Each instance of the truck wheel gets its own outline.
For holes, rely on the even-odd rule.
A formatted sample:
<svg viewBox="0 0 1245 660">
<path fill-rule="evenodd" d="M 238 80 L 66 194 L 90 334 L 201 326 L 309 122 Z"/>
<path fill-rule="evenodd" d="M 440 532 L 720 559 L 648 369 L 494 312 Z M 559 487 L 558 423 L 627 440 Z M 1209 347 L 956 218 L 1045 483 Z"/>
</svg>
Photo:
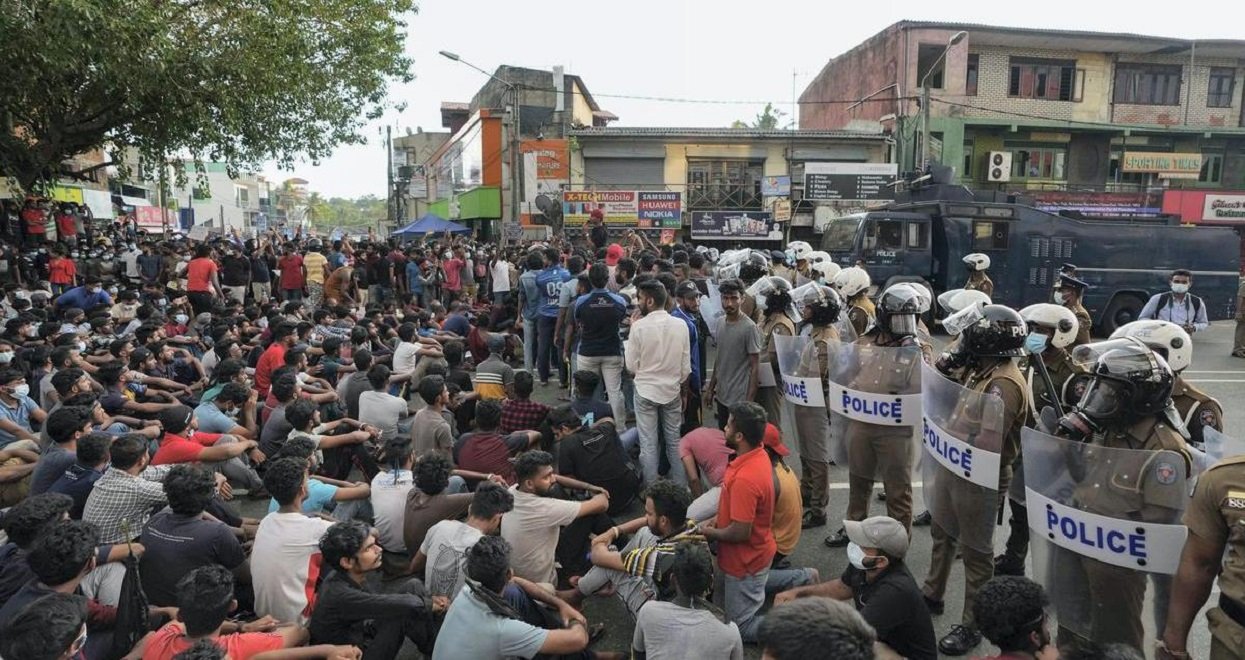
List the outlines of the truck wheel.
<svg viewBox="0 0 1245 660">
<path fill-rule="evenodd" d="M 1102 322 L 1102 333 L 1108 336 L 1121 326 L 1138 319 L 1141 311 L 1144 306 L 1145 302 L 1136 296 L 1127 294 L 1122 294 L 1114 297 L 1108 306 Z"/>
</svg>

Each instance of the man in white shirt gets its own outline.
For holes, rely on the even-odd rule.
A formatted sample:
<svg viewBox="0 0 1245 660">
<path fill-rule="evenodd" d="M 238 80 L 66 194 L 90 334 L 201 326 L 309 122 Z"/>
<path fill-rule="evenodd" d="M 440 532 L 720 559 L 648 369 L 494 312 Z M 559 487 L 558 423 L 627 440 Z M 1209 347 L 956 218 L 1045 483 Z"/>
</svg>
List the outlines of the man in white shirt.
<svg viewBox="0 0 1245 660">
<path fill-rule="evenodd" d="M 464 562 L 467 550 L 482 537 L 488 535 L 496 535 L 499 531 L 504 514 L 512 510 L 514 499 L 509 490 L 493 482 L 483 482 L 473 494 L 466 521 L 444 520 L 431 527 L 411 564 L 412 572 L 423 571 L 425 585 L 430 596 L 446 596 L 452 601 L 464 585 Z"/>
<path fill-rule="evenodd" d="M 334 521 L 303 514 L 301 508 L 308 491 L 307 480 L 308 461 L 300 459 L 284 458 L 273 461 L 264 475 L 264 486 L 278 503 L 279 509 L 263 518 L 258 528 L 251 555 L 251 566 L 256 612 L 262 616 L 269 615 L 279 621 L 296 622 L 305 626 L 314 608 L 315 589 L 321 568 L 319 541 Z"/>
<path fill-rule="evenodd" d="M 428 365 L 434 361 L 443 358 L 443 354 L 439 348 L 439 344 L 434 339 L 426 339 L 418 337 L 416 324 L 407 322 L 401 325 L 398 330 L 400 342 L 395 348 L 392 359 L 392 371 L 396 374 L 410 374 L 410 382 L 418 382 L 426 372 Z"/>
<path fill-rule="evenodd" d="M 391 562 L 390 553 L 406 553 L 403 530 L 406 500 L 414 486 L 413 477 L 413 454 L 409 443 L 399 439 L 384 446 L 385 468 L 372 479 L 370 497 L 375 525 L 380 543 L 385 552 L 384 559 L 387 563 Z"/>
<path fill-rule="evenodd" d="M 511 288 L 510 272 L 511 266 L 509 262 L 501 255 L 497 255 L 490 265 L 490 272 L 492 280 L 492 292 L 495 304 L 504 305 L 508 302 Z"/>
<path fill-rule="evenodd" d="M 1193 274 L 1184 268 L 1173 271 L 1169 279 L 1171 292 L 1153 295 L 1139 314 L 1139 319 L 1162 320 L 1177 324 L 1190 334 L 1207 329 L 1209 325 L 1205 302 L 1199 297 L 1189 292 Z"/>
<path fill-rule="evenodd" d="M 658 477 L 658 458 L 659 430 L 664 434 L 666 451 L 670 466 L 669 479 L 686 487 L 687 481 L 679 454 L 680 427 L 682 423 L 682 399 L 691 371 L 690 354 L 690 337 L 686 322 L 667 313 L 666 306 L 669 296 L 663 284 L 656 280 L 648 280 L 637 286 L 638 309 L 633 318 L 628 340 L 624 344 L 625 367 L 634 375 L 636 425 L 639 433 L 640 461 L 646 485 Z"/>
</svg>

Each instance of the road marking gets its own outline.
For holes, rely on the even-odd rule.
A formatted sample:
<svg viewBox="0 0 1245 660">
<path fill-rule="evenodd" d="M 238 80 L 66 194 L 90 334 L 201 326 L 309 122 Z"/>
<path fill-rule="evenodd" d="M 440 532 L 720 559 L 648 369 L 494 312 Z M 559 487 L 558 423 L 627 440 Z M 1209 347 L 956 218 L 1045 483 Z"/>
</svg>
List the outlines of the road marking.
<svg viewBox="0 0 1245 660">
<path fill-rule="evenodd" d="M 1180 373 L 1183 374 L 1238 374 L 1245 375 L 1245 370 L 1186 370 Z"/>
<path fill-rule="evenodd" d="M 849 488 L 849 483 L 845 482 L 833 482 L 828 485 L 829 489 L 834 490 L 844 490 Z M 923 486 L 923 482 L 912 482 L 912 489 L 920 488 Z"/>
<path fill-rule="evenodd" d="M 1196 383 L 1245 383 L 1245 379 L 1189 379 L 1189 382 Z"/>
</svg>

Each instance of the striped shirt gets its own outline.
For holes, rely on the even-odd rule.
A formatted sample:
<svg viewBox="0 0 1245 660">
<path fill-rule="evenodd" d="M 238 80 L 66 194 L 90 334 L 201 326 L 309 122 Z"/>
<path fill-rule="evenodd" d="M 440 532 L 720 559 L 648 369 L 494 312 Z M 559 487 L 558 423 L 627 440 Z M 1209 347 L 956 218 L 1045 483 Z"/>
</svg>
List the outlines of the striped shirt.
<svg viewBox="0 0 1245 660">
<path fill-rule="evenodd" d="M 502 400 L 506 398 L 506 387 L 514 382 L 514 369 L 495 354 L 491 354 L 489 358 L 477 365 L 475 374 L 474 389 L 482 399 Z"/>
</svg>

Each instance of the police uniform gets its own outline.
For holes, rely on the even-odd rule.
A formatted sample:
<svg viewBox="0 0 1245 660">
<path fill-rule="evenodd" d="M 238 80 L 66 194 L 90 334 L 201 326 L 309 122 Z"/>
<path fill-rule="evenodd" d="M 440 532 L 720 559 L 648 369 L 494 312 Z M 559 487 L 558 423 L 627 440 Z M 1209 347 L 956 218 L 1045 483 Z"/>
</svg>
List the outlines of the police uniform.
<svg viewBox="0 0 1245 660">
<path fill-rule="evenodd" d="M 1192 462 L 1187 446 L 1179 431 L 1157 416 L 1147 416 L 1126 429 L 1114 428 L 1095 435 L 1091 446 L 1084 451 L 1078 464 L 1084 467 L 1084 474 L 1074 475 L 1078 483 L 1072 495 L 1074 508 L 1118 519 L 1131 519 L 1144 522 L 1177 524 L 1177 512 L 1183 508 L 1187 493 L 1174 485 L 1173 474 L 1180 469 L 1187 476 L 1191 474 Z M 1053 575 L 1058 583 L 1055 601 L 1076 602 L 1082 611 L 1060 613 L 1061 620 L 1076 620 L 1087 626 L 1091 641 L 1101 644 L 1123 643 L 1138 649 L 1143 648 L 1144 629 L 1141 616 L 1146 588 L 1147 573 L 1105 563 L 1056 547 L 1052 547 Z M 1095 447 L 1177 453 L 1175 460 L 1169 454 L 1153 454 L 1136 457 L 1143 464 L 1125 465 L 1119 454 L 1096 452 Z M 1059 645 L 1075 643 L 1076 633 L 1060 625 Z"/>
<path fill-rule="evenodd" d="M 844 433 L 849 463 L 849 499 L 845 518 L 852 520 L 862 520 L 866 517 L 875 477 L 881 479 L 886 495 L 887 515 L 897 520 L 910 529 L 912 521 L 912 494 L 911 475 L 914 459 L 913 426 L 885 426 L 847 419 Z M 871 392 L 900 392 L 919 380 L 920 363 L 932 361 L 932 348 L 913 337 L 904 338 L 900 344 L 883 341 L 879 328 L 855 340 L 857 345 L 867 347 L 873 346 L 897 349 L 904 346 L 915 347 L 920 350 L 861 351 L 861 365 L 852 379 L 852 389 Z"/>
<path fill-rule="evenodd" d="M 1203 431 L 1204 427 L 1210 427 L 1219 432 L 1223 432 L 1223 410 L 1218 401 L 1178 375 L 1177 374 L 1172 392 L 1172 400 L 1189 435 L 1189 440 L 1200 448 L 1205 443 Z"/>
<path fill-rule="evenodd" d="M 755 297 L 745 292 L 741 295 L 740 310 L 741 314 L 749 318 L 759 326 L 763 320 L 762 316 L 763 312 L 757 305 Z"/>
<path fill-rule="evenodd" d="M 795 271 L 786 265 L 780 263 L 772 266 L 771 269 L 771 275 L 783 278 L 792 283 L 794 287 L 796 276 Z"/>
<path fill-rule="evenodd" d="M 763 344 L 761 352 L 760 369 L 770 369 L 774 375 L 776 384 L 781 382 L 775 344 L 773 337 L 777 335 L 794 336 L 796 332 L 796 325 L 786 314 L 779 312 L 765 317 L 759 327 Z M 765 408 L 768 420 L 777 426 L 781 426 L 781 413 L 783 397 L 779 387 L 758 387 L 758 401 Z"/>
<path fill-rule="evenodd" d="M 1237 357 L 1245 357 L 1245 279 L 1242 279 L 1238 287 L 1236 298 L 1235 329 L 1234 334 L 1234 343 L 1231 355 Z"/>
<path fill-rule="evenodd" d="M 1226 555 L 1218 579 L 1220 594 L 1218 606 L 1209 610 L 1206 615 L 1212 640 L 1209 657 L 1215 660 L 1225 660 L 1229 658 L 1245 658 L 1245 456 L 1237 456 L 1219 462 L 1199 476 L 1197 486 L 1184 514 L 1183 521 L 1190 533 L 1219 548 L 1226 548 Z"/>
<path fill-rule="evenodd" d="M 862 292 L 848 301 L 847 317 L 853 328 L 857 337 L 864 337 L 876 316 L 876 305 Z"/>
<path fill-rule="evenodd" d="M 1083 296 L 1088 284 L 1074 276 L 1075 266 L 1068 264 L 1064 264 L 1055 283 L 1055 289 L 1066 288 L 1073 288 L 1079 292 L 1077 302 L 1067 301 L 1062 304 L 1075 314 L 1078 324 L 1078 331 L 1076 337 L 1068 349 L 1085 344 L 1090 342 L 1090 332 L 1092 325 L 1092 320 L 1088 312 L 1082 305 L 1079 299 Z"/>
<path fill-rule="evenodd" d="M 994 285 L 992 281 L 984 271 L 975 271 L 970 274 L 968 279 L 963 288 L 966 290 L 975 290 L 980 291 L 993 298 L 994 292 Z"/>
<path fill-rule="evenodd" d="M 805 495 L 805 509 L 823 514 L 828 502 L 828 478 L 830 458 L 829 445 L 829 409 L 796 405 L 793 409 L 801 467 L 801 490 Z M 813 327 L 797 368 L 797 376 L 805 378 L 818 378 L 824 386 L 828 377 L 830 353 L 839 345 L 839 331 L 832 325 Z"/>
<path fill-rule="evenodd" d="M 938 485 L 940 492 L 932 494 L 937 498 L 949 498 L 948 506 L 952 506 L 961 519 L 972 520 L 995 516 L 1010 484 L 1013 462 L 1019 452 L 1021 431 L 1028 416 L 1029 402 L 1027 384 L 1014 358 L 991 359 L 989 364 L 974 366 L 964 371 L 959 381 L 969 391 L 998 396 L 1003 402 L 1002 428 L 980 430 L 996 430 L 1002 437 L 998 496 L 981 498 L 982 488 L 963 480 L 948 480 Z M 972 609 L 976 592 L 995 575 L 990 539 L 955 538 L 942 528 L 936 516 L 930 525 L 933 544 L 930 570 L 923 588 L 924 595 L 931 600 L 941 601 L 958 551 L 962 555 L 965 577 L 965 589 L 962 623 L 970 628 L 974 625 Z M 972 411 L 964 410 L 975 431 L 986 422 L 982 419 L 972 420 Z M 961 525 L 960 536 L 980 533 Z M 955 431 L 953 418 L 947 431 Z"/>
<path fill-rule="evenodd" d="M 802 285 L 815 280 L 811 268 L 806 260 L 802 269 L 797 261 L 797 266 L 793 273 L 794 285 L 798 287 Z"/>
</svg>

